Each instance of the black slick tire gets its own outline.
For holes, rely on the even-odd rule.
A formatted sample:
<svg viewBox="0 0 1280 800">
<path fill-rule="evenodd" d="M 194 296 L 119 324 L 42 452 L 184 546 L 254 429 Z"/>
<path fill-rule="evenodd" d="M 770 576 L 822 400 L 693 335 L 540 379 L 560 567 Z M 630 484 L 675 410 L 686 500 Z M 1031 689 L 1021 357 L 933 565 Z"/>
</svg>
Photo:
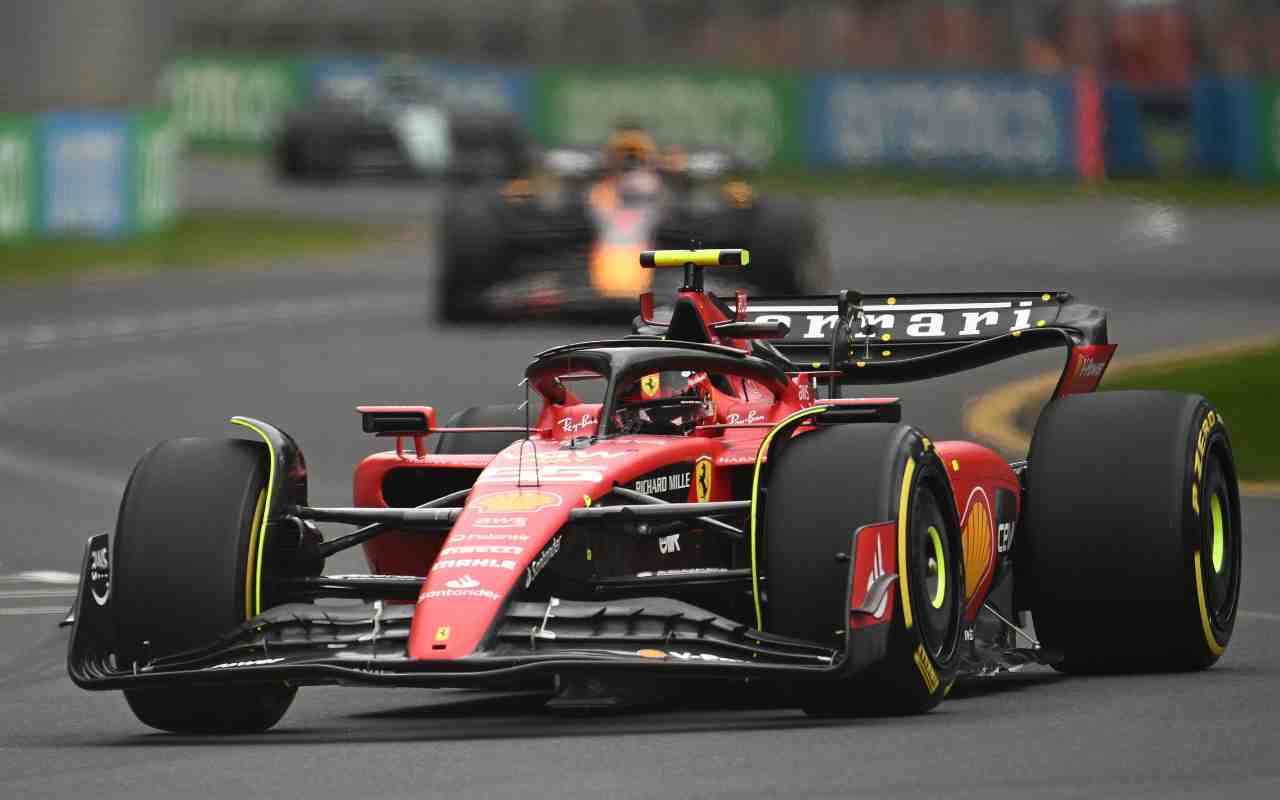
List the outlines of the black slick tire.
<svg viewBox="0 0 1280 800">
<path fill-rule="evenodd" d="M 816 212 L 807 204 L 791 198 L 769 198 L 761 201 L 750 213 L 750 226 L 740 241 L 749 242 L 751 260 L 746 277 L 767 293 L 784 295 L 805 294 L 829 289 L 833 286 L 830 260 Z"/>
<path fill-rule="evenodd" d="M 1227 646 L 1235 620 L 1241 573 L 1241 518 L 1232 449 L 1220 414 L 1201 396 L 1144 390 L 1073 396 L 1051 402 L 1039 419 L 1030 451 L 1023 528 L 1016 556 L 1041 644 L 1062 654 L 1061 670 L 1083 673 L 1192 670 L 1207 668 L 1218 660 Z"/>
<path fill-rule="evenodd" d="M 492 194 L 480 188 L 466 188 L 454 193 L 444 213 L 440 232 L 439 271 L 433 287 L 434 296 L 427 306 L 435 309 L 438 320 L 448 323 L 471 323 L 491 320 L 483 298 L 484 292 L 501 281 L 500 271 L 505 269 L 502 217 Z"/>
<path fill-rule="evenodd" d="M 799 686 L 799 705 L 815 716 L 903 715 L 927 712 L 942 700 L 954 679 L 963 607 L 963 555 L 958 521 L 945 469 L 925 437 L 910 426 L 884 423 L 834 426 L 801 435 L 781 447 L 771 469 L 763 516 L 763 573 L 766 577 L 766 631 L 842 648 L 850 627 L 848 555 L 855 531 L 864 525 L 897 520 L 899 545 L 907 561 L 892 589 L 887 651 L 882 659 L 842 679 Z M 914 613 L 908 627 L 904 591 Z"/>
<path fill-rule="evenodd" d="M 478 433 L 442 433 L 436 445 L 436 454 L 496 454 L 524 436 L 521 432 L 482 432 Z M 471 407 L 456 413 L 445 423 L 444 427 L 524 427 L 526 418 L 525 412 L 515 405 L 493 405 Z M 536 420 L 536 414 L 531 412 L 530 420 Z"/>
<path fill-rule="evenodd" d="M 208 644 L 253 616 L 256 551 L 268 473 L 265 447 L 255 442 L 233 439 L 184 438 L 165 441 L 146 454 L 135 467 L 122 500 L 115 535 L 114 555 L 121 656 L 126 663 L 173 654 Z M 285 714 L 297 691 L 279 684 L 258 686 L 206 687 L 124 691 L 127 701 L 139 720 L 154 728 L 178 733 L 203 734 L 259 732 L 271 727 Z"/>
</svg>

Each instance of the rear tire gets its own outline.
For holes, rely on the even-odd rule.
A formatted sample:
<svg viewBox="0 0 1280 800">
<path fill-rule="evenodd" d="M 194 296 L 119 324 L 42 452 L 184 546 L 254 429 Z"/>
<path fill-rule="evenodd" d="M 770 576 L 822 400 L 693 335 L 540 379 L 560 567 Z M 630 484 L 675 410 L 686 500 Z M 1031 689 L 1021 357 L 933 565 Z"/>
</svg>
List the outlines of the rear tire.
<svg viewBox="0 0 1280 800">
<path fill-rule="evenodd" d="M 1203 397 L 1165 392 L 1142 391 L 1073 396 L 1054 401 L 1045 410 L 1036 427 L 1029 458 L 1021 559 L 1036 630 L 1044 646 L 1062 653 L 1061 670 L 1072 672 L 1170 671 L 1204 669 L 1216 662 L 1227 646 L 1234 624 L 1241 577 L 1241 522 L 1236 475 L 1229 439 L 1219 415 Z"/>
<path fill-rule="evenodd" d="M 806 204 L 790 198 L 774 198 L 761 201 L 751 214 L 751 225 L 743 241 L 750 241 L 751 263 L 747 271 L 747 279 L 757 284 L 765 293 L 785 295 L 814 293 L 832 289 L 832 272 L 823 234 L 816 212 Z"/>
<path fill-rule="evenodd" d="M 898 520 L 905 491 L 908 511 L 905 529 L 899 528 L 899 548 L 905 546 L 908 565 L 892 588 L 887 652 L 883 659 L 839 681 L 810 684 L 800 688 L 800 705 L 814 716 L 902 715 L 926 712 L 941 701 L 955 676 L 963 606 L 963 556 L 959 525 L 946 472 L 937 455 L 917 430 L 898 424 L 850 424 L 807 433 L 783 445 L 772 467 L 764 511 L 763 570 L 767 580 L 767 631 L 843 649 L 845 637 L 850 636 L 849 563 L 836 555 L 850 553 L 854 532 L 863 525 Z M 905 588 L 914 612 L 912 628 L 906 625 L 902 594 Z M 916 662 L 923 650 L 933 671 Z"/>
<path fill-rule="evenodd" d="M 500 282 L 502 270 L 506 270 L 501 219 L 490 192 L 479 189 L 466 189 L 456 193 L 448 205 L 441 224 L 438 274 L 435 284 L 434 308 L 440 321 L 454 323 L 486 321 L 490 317 L 482 296 L 489 288 Z"/>
<path fill-rule="evenodd" d="M 436 445 L 436 454 L 496 454 L 524 436 L 520 432 L 485 432 L 481 433 L 442 433 Z M 525 412 L 515 405 L 494 405 L 467 408 L 455 414 L 446 422 L 444 427 L 522 427 L 525 423 Z M 531 413 L 531 420 L 537 417 Z"/>
<path fill-rule="evenodd" d="M 121 658 L 126 663 L 174 654 L 208 644 L 260 612 L 255 567 L 267 480 L 267 453 L 259 443 L 241 440 L 188 438 L 165 441 L 146 454 L 134 469 L 121 504 L 115 536 L 115 563 Z M 151 727 L 178 733 L 244 733 L 267 730 L 285 714 L 297 690 L 275 683 L 264 686 L 125 690 L 125 697 L 138 719 Z"/>
</svg>

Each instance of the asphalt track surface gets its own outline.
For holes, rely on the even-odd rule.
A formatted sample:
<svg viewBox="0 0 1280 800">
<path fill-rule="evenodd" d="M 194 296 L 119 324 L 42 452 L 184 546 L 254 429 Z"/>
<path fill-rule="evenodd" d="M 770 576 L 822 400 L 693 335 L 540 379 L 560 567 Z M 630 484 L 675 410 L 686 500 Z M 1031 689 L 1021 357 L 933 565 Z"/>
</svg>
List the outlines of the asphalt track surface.
<svg viewBox="0 0 1280 800">
<path fill-rule="evenodd" d="M 1280 793 L 1280 553 L 1274 522 L 1280 501 L 1246 500 L 1243 608 L 1229 651 L 1207 673 L 1070 679 L 1040 668 L 957 690 L 938 710 L 919 718 L 822 723 L 753 695 L 705 698 L 689 709 L 598 717 L 563 717 L 544 712 L 538 696 L 419 690 L 305 689 L 280 726 L 265 735 L 237 738 L 181 738 L 151 732 L 133 719 L 119 694 L 78 691 L 64 674 L 65 633 L 55 628 L 87 535 L 112 527 L 118 497 L 133 462 L 154 442 L 174 435 L 226 435 L 225 417 L 239 412 L 275 421 L 295 435 L 307 453 L 315 502 L 347 503 L 351 465 L 375 446 L 359 432 L 354 406 L 363 402 L 429 402 L 445 413 L 472 403 L 509 400 L 528 355 L 547 345 L 609 332 L 556 325 L 446 329 L 423 315 L 424 287 L 436 264 L 424 242 L 400 242 L 347 260 L 3 290 L 0 299 L 0 699 L 0 798 L 461 797 L 1277 797 Z M 1181 211 L 1123 204 L 1022 207 L 880 201 L 832 204 L 825 209 L 843 285 L 868 289 L 1068 288 L 1112 311 L 1112 337 L 1128 353 L 1280 330 L 1280 290 L 1271 213 Z M 277 190 L 243 169 L 209 168 L 202 203 L 260 209 L 300 210 L 411 220 L 430 213 L 441 198 L 416 187 Z M 1046 355 L 905 391 L 905 416 L 938 438 L 960 435 L 963 403 L 996 382 L 1053 364 Z M 1105 624 L 1142 626 L 1119 609 Z M 330 570 L 360 569 L 353 559 Z"/>
</svg>

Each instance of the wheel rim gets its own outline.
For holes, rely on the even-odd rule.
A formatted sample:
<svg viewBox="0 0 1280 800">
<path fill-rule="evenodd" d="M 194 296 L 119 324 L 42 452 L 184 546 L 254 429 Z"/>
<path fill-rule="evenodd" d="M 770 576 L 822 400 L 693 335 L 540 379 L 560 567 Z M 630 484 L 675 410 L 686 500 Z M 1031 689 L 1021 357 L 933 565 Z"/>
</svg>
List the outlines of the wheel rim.
<svg viewBox="0 0 1280 800">
<path fill-rule="evenodd" d="M 1220 573 L 1223 567 L 1224 543 L 1225 534 L 1222 504 L 1219 494 L 1215 493 L 1211 498 L 1211 518 L 1212 534 L 1211 563 L 1215 573 Z"/>
<path fill-rule="evenodd" d="M 930 595 L 931 606 L 935 609 L 942 609 L 945 600 L 947 581 L 947 574 L 944 548 L 941 535 L 935 526 L 929 526 L 928 531 L 932 547 L 932 552 L 928 557 L 926 568 L 926 593 Z"/>
<path fill-rule="evenodd" d="M 1239 540 L 1238 521 L 1234 516 L 1234 509 L 1220 462 L 1216 456 L 1211 455 L 1202 488 L 1205 501 L 1202 507 L 1201 574 L 1206 590 L 1206 610 L 1215 627 L 1221 630 L 1228 625 L 1234 614 L 1239 582 Z"/>
<path fill-rule="evenodd" d="M 924 483 L 917 488 L 909 521 L 908 566 L 912 607 L 920 609 L 917 614 L 921 637 L 926 648 L 935 660 L 944 660 L 945 653 L 953 644 L 958 623 L 956 581 L 950 579 L 957 554 L 952 541 L 946 534 L 947 527 L 941 508 L 933 491 Z"/>
</svg>

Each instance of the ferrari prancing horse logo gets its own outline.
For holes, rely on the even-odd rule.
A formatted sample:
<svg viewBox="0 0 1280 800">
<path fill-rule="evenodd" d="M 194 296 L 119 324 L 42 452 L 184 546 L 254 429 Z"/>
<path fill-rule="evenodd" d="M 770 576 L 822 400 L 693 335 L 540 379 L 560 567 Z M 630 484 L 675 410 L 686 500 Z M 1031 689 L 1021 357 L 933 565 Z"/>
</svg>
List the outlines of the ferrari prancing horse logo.
<svg viewBox="0 0 1280 800">
<path fill-rule="evenodd" d="M 644 398 L 650 398 L 655 397 L 658 393 L 660 389 L 660 373 L 652 373 L 642 377 L 640 383 L 641 388 Z"/>
<path fill-rule="evenodd" d="M 707 502 L 710 498 L 713 480 L 713 462 L 711 458 L 705 456 L 698 459 L 695 465 L 694 480 L 697 502 Z"/>
</svg>

